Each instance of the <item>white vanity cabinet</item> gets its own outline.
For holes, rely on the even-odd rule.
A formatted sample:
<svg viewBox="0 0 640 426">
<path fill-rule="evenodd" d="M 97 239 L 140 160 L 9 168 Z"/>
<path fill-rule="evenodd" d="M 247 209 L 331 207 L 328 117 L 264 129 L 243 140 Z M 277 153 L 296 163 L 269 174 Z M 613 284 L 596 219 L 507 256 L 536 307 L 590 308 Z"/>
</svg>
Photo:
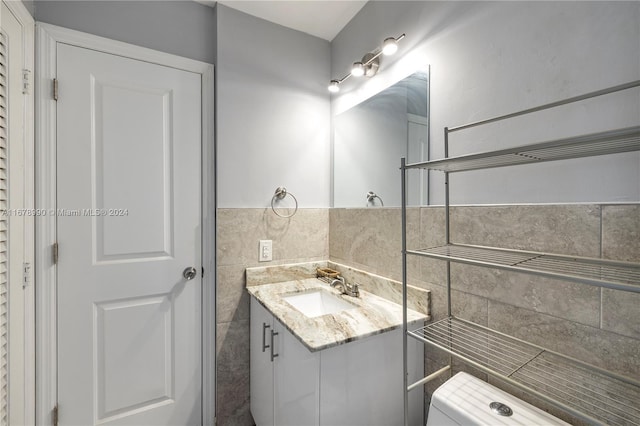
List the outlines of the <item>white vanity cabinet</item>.
<svg viewBox="0 0 640 426">
<path fill-rule="evenodd" d="M 403 426 L 403 382 L 401 373 L 403 369 L 402 352 L 396 347 L 402 343 L 402 328 L 393 330 L 320 351 L 321 365 L 320 388 L 320 424 L 327 426 Z M 408 347 L 410 364 L 408 375 L 414 381 L 423 375 L 424 346 L 416 342 L 409 342 Z M 423 426 L 423 397 L 421 392 L 414 392 L 409 399 L 409 426 Z"/>
<path fill-rule="evenodd" d="M 320 358 L 319 353 L 311 353 L 277 320 L 255 298 L 251 298 L 250 349 L 250 375 L 251 411 L 257 426 L 282 425 L 319 425 L 319 380 Z"/>
<path fill-rule="evenodd" d="M 311 352 L 252 296 L 251 300 L 250 395 L 251 411 L 257 426 L 284 425 L 306 426 L 311 425 L 344 426 L 383 426 L 403 425 L 402 362 L 402 329 L 397 329 L 315 352 Z M 409 342 L 410 378 L 415 379 L 423 376 L 423 345 L 417 342 Z M 410 425 L 423 425 L 423 400 L 417 391 L 411 396 L 410 407 Z"/>
</svg>

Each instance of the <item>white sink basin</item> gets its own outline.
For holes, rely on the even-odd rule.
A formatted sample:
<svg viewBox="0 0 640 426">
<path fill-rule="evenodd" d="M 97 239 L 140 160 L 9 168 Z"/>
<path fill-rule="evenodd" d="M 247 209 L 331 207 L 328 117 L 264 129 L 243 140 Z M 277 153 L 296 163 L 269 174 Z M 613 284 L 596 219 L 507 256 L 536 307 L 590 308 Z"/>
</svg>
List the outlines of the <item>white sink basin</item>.
<svg viewBox="0 0 640 426">
<path fill-rule="evenodd" d="M 306 316 L 312 318 L 356 308 L 356 306 L 338 297 L 331 293 L 324 290 L 317 289 L 300 293 L 296 293 L 283 297 L 284 300 Z"/>
</svg>

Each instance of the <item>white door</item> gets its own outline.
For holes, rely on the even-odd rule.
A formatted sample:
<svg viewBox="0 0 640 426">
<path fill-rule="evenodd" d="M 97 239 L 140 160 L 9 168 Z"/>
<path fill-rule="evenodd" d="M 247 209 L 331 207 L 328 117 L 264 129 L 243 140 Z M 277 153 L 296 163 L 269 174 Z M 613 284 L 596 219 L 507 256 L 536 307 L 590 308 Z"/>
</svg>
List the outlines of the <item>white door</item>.
<svg viewBox="0 0 640 426">
<path fill-rule="evenodd" d="M 58 274 L 58 391 L 59 425 L 201 425 L 201 269 L 201 78 L 199 74 L 59 43 L 57 54 L 57 77 L 60 84 L 57 111 L 57 230 L 59 249 Z M 192 280 L 183 278 L 183 269 L 193 267 L 197 272 Z"/>
</svg>

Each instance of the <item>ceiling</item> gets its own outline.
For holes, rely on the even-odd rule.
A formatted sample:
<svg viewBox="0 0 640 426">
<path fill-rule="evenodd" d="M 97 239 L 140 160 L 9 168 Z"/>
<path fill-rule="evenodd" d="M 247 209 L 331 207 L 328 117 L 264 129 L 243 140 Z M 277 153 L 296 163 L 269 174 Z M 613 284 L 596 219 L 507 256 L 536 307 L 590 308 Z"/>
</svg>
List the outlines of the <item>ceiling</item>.
<svg viewBox="0 0 640 426">
<path fill-rule="evenodd" d="M 363 0 L 328 0 L 322 1 L 312 0 L 283 1 L 279 0 L 224 0 L 219 3 L 253 16 L 327 40 L 331 41 L 361 9 L 367 1 Z M 205 0 L 195 0 L 212 6 L 215 1 Z"/>
</svg>

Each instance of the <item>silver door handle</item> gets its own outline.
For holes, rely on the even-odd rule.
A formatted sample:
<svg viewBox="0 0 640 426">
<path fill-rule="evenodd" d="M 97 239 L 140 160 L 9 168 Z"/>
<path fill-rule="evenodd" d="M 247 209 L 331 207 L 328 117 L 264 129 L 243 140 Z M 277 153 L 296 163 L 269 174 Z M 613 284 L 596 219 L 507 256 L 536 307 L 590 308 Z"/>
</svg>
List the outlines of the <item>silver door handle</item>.
<svg viewBox="0 0 640 426">
<path fill-rule="evenodd" d="M 275 358 L 279 356 L 279 354 L 274 353 L 274 337 L 278 335 L 279 333 L 272 330 L 271 330 L 270 349 L 271 355 L 270 353 L 271 358 L 271 362 L 273 362 Z"/>
<path fill-rule="evenodd" d="M 187 267 L 183 272 L 183 277 L 187 280 L 191 280 L 195 278 L 196 277 L 197 271 L 195 267 Z"/>
<path fill-rule="evenodd" d="M 270 347 L 270 346 L 266 344 L 266 338 L 265 333 L 267 328 L 270 328 L 270 325 L 263 323 L 262 336 L 262 352 L 265 352 L 266 349 Z"/>
</svg>

